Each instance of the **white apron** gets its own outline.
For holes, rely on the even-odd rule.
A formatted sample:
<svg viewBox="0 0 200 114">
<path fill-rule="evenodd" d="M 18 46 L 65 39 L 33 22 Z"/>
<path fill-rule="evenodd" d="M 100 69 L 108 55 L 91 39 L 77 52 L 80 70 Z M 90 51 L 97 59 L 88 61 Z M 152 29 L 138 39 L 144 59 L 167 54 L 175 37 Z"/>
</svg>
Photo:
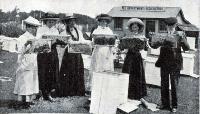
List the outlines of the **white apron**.
<svg viewBox="0 0 200 114">
<path fill-rule="evenodd" d="M 16 81 L 14 89 L 14 94 L 23 95 L 30 95 L 39 93 L 39 85 L 38 78 L 37 61 L 37 54 L 33 53 L 29 54 L 25 54 L 24 56 L 22 55 L 18 60 L 18 68 L 16 72 Z"/>
<path fill-rule="evenodd" d="M 114 47 L 101 45 L 96 45 L 94 48 L 91 59 L 90 72 L 90 76 L 88 77 L 89 83 L 86 84 L 86 90 L 91 91 L 92 82 L 93 72 L 111 71 L 114 71 L 114 58 L 113 51 Z M 94 30 L 93 34 L 98 34 L 113 35 L 113 34 L 112 30 L 108 27 L 103 28 L 99 26 L 98 27 L 96 30 Z"/>
</svg>

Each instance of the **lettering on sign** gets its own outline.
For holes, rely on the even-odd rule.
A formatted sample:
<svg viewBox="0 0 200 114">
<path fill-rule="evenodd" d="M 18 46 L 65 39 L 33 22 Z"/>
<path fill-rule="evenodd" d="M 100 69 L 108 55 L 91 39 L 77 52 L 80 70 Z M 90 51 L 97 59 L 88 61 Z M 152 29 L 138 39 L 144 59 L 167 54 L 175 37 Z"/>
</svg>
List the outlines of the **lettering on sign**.
<svg viewBox="0 0 200 114">
<path fill-rule="evenodd" d="M 163 7 L 143 7 L 137 6 L 139 7 L 129 6 L 122 6 L 122 10 L 127 11 L 127 10 L 132 11 L 144 11 L 148 12 L 146 11 L 151 12 L 151 11 L 154 12 L 161 12 L 165 11 L 165 8 Z"/>
</svg>

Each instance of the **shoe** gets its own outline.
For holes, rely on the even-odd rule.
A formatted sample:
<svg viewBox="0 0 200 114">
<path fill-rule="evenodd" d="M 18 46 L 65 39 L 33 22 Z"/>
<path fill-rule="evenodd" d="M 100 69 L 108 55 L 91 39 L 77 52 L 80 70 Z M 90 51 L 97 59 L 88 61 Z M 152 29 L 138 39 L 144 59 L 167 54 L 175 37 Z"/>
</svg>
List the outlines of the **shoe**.
<svg viewBox="0 0 200 114">
<path fill-rule="evenodd" d="M 86 91 L 85 94 L 85 96 L 90 97 L 91 95 L 91 91 Z"/>
<path fill-rule="evenodd" d="M 47 100 L 51 102 L 55 102 L 55 98 L 54 100 L 51 96 L 52 95 L 48 95 L 46 99 Z"/>
<path fill-rule="evenodd" d="M 32 102 L 28 102 L 28 105 L 34 105 L 36 104 Z"/>
<path fill-rule="evenodd" d="M 172 108 L 171 112 L 176 113 L 177 112 L 177 108 Z"/>
<path fill-rule="evenodd" d="M 20 109 L 26 109 L 30 108 L 30 106 L 28 102 L 24 102 L 20 107 Z"/>
<path fill-rule="evenodd" d="M 162 110 L 170 110 L 170 107 L 168 106 L 161 105 L 159 106 L 155 107 L 159 109 Z"/>
<path fill-rule="evenodd" d="M 41 101 L 39 100 L 42 99 L 42 92 L 40 90 L 39 94 L 37 94 L 35 98 L 33 100 L 37 101 Z"/>
<path fill-rule="evenodd" d="M 56 91 L 56 89 L 52 89 L 51 91 L 52 93 Z"/>
</svg>

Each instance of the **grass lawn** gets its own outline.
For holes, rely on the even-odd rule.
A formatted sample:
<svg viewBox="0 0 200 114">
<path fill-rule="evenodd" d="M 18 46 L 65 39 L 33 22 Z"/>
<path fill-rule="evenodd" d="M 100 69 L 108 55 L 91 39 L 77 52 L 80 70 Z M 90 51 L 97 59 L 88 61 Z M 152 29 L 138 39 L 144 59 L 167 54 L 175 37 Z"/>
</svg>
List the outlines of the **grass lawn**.
<svg viewBox="0 0 200 114">
<path fill-rule="evenodd" d="M 88 113 L 88 110 L 85 108 L 87 100 L 87 97 L 76 97 L 56 98 L 56 102 L 52 103 L 51 103 L 47 101 L 34 101 L 36 105 L 32 105 L 30 109 L 16 110 L 9 106 L 15 103 L 16 103 L 16 97 L 13 93 L 14 85 L 15 81 L 15 77 L 14 72 L 15 74 L 16 66 L 17 54 L 4 51 L 0 51 L 0 60 L 4 63 L 0 63 L 0 113 L 9 113 L 18 112 L 20 113 L 25 112 L 34 113 L 32 112 L 39 113 Z M 199 114 L 199 78 L 195 78 L 187 76 L 181 76 L 177 93 L 178 93 L 178 112 L 175 114 Z M 159 88 L 152 86 L 148 86 L 148 95 L 145 99 L 150 102 L 158 104 L 160 104 L 160 88 Z M 155 112 L 153 112 L 141 106 L 140 108 L 130 114 L 169 114 L 172 112 L 168 111 L 162 110 Z M 85 70 L 87 75 L 88 74 L 88 70 Z"/>
</svg>

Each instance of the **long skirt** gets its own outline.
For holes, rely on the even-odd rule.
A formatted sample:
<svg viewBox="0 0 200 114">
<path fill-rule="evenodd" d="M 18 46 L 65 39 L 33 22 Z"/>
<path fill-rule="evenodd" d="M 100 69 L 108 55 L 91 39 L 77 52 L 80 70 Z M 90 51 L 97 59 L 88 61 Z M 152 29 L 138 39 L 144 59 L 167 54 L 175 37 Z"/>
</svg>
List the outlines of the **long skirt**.
<svg viewBox="0 0 200 114">
<path fill-rule="evenodd" d="M 38 70 L 39 84 L 39 88 L 42 92 L 43 95 L 45 95 L 49 94 L 52 89 L 55 89 L 54 86 L 55 85 L 54 78 L 53 78 L 51 73 L 49 71 L 51 68 L 51 61 L 50 63 L 51 57 L 51 53 L 38 53 L 37 59 L 38 63 Z"/>
<path fill-rule="evenodd" d="M 92 86 L 92 82 L 93 72 L 97 72 L 110 71 L 114 71 L 114 58 L 112 50 L 112 47 L 108 46 L 99 45 L 95 46 L 95 48 L 94 48 L 91 60 L 90 71 L 89 77 L 88 77 L 89 82 L 90 83 L 86 84 L 86 87 L 87 91 L 91 91 Z"/>
<path fill-rule="evenodd" d="M 80 53 L 68 53 L 65 57 L 63 61 L 64 62 L 63 67 L 62 65 L 60 71 L 59 75 L 60 74 L 58 78 L 59 78 L 59 85 L 57 90 L 59 94 L 60 97 L 71 96 L 84 96 L 85 94 L 84 76 L 84 66 L 82 57 Z"/>
<path fill-rule="evenodd" d="M 134 99 L 138 100 L 142 98 L 147 95 L 146 83 L 145 78 L 145 74 L 143 65 L 143 61 L 141 55 L 139 51 L 131 52 L 133 51 L 129 50 L 126 56 L 123 67 L 122 72 L 125 73 L 129 73 L 129 81 L 128 98 L 130 99 Z"/>
<path fill-rule="evenodd" d="M 20 57 L 23 57 L 20 59 L 18 59 L 18 65 L 19 63 L 18 68 L 16 74 L 16 80 L 14 90 L 14 94 L 21 95 L 31 95 L 39 93 L 38 77 L 37 64 L 37 54 L 26 54 Z"/>
</svg>

